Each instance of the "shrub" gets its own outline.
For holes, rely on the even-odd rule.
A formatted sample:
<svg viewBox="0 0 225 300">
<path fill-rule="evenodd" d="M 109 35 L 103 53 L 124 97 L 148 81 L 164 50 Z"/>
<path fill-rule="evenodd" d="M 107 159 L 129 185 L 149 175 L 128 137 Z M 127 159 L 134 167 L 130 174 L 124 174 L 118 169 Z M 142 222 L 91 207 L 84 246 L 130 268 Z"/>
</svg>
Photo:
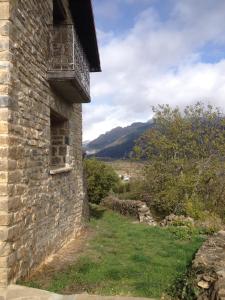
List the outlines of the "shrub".
<svg viewBox="0 0 225 300">
<path fill-rule="evenodd" d="M 211 234 L 216 232 L 220 230 L 223 226 L 221 218 L 216 214 L 212 212 L 204 211 L 203 211 L 201 215 L 201 216 L 196 223 L 197 226 L 201 228 L 205 234 Z"/>
<path fill-rule="evenodd" d="M 145 193 L 143 189 L 143 180 L 135 179 L 131 179 L 130 182 L 121 183 L 114 191 L 120 199 L 139 200 L 145 202 L 146 200 Z"/>
<path fill-rule="evenodd" d="M 112 167 L 102 162 L 95 159 L 88 159 L 84 161 L 84 167 L 87 179 L 87 191 L 90 203 L 91 202 L 97 204 L 99 204 L 103 198 L 107 196 L 111 190 L 115 188 L 120 181 L 119 177 L 118 176 L 115 172 Z"/>
<path fill-rule="evenodd" d="M 130 192 L 130 183 L 128 182 L 122 182 L 118 183 L 116 187 L 115 187 L 113 191 L 116 193 L 121 194 Z"/>
<path fill-rule="evenodd" d="M 183 240 L 186 239 L 191 238 L 196 235 L 198 234 L 198 230 L 194 227 L 192 226 L 170 226 L 169 228 L 168 226 L 168 231 L 177 239 Z"/>
<path fill-rule="evenodd" d="M 218 109 L 211 106 L 206 106 L 201 103 L 197 103 L 196 105 L 187 107 L 182 113 L 178 108 L 174 109 L 167 105 L 159 106 L 155 111 L 154 127 L 147 131 L 139 140 L 135 148 L 138 157 L 146 159 L 147 163 L 145 170 L 143 190 L 148 195 L 146 201 L 150 207 L 154 209 L 163 216 L 173 213 L 178 215 L 183 214 L 192 216 L 196 219 L 201 219 L 201 214 L 207 211 L 223 218 L 225 211 L 225 147 L 225 137 L 224 133 L 225 123 L 225 119 Z"/>
</svg>

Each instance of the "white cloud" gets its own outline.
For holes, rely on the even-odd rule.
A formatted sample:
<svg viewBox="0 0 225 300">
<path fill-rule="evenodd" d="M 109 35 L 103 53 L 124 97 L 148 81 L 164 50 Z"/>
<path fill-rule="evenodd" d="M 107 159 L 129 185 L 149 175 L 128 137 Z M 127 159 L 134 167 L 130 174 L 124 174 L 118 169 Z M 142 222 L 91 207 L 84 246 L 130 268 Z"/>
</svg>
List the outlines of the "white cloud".
<svg viewBox="0 0 225 300">
<path fill-rule="evenodd" d="M 169 19 L 162 21 L 156 11 L 150 8 L 141 13 L 137 18 L 134 27 L 124 36 L 115 36 L 112 32 L 100 33 L 100 50 L 103 73 L 92 75 L 92 88 L 93 104 L 85 107 L 84 122 L 85 128 L 84 133 L 85 139 L 92 139 L 109 129 L 120 125 L 124 126 L 134 121 L 146 120 L 151 117 L 151 106 L 160 103 L 185 106 L 198 100 L 209 101 L 223 107 L 225 106 L 225 59 L 215 63 L 204 63 L 201 59 L 202 48 L 212 42 L 223 47 L 225 43 L 224 23 L 225 15 L 225 1 L 199 0 L 174 1 L 173 9 Z"/>
<path fill-rule="evenodd" d="M 117 19 L 120 15 L 119 2 L 119 0 L 108 1 L 104 0 L 97 0 L 99 1 L 95 1 L 95 5 L 97 16 L 105 18 L 109 20 Z"/>
</svg>

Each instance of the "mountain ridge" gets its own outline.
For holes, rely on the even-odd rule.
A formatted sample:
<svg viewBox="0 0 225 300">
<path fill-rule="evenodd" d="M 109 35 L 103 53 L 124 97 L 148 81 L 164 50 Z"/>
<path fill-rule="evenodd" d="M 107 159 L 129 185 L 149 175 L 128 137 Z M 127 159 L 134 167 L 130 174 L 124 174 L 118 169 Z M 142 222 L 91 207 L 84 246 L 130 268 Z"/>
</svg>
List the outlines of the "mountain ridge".
<svg viewBox="0 0 225 300">
<path fill-rule="evenodd" d="M 99 137 L 88 143 L 85 147 L 86 152 L 88 156 L 95 156 L 99 158 L 119 159 L 128 158 L 130 153 L 135 145 L 135 141 L 148 129 L 152 128 L 153 124 L 152 120 L 147 122 L 135 122 L 128 126 L 124 127 L 119 127 L 121 126 L 116 127 L 111 130 L 106 132 L 105 134 L 101 134 Z"/>
</svg>

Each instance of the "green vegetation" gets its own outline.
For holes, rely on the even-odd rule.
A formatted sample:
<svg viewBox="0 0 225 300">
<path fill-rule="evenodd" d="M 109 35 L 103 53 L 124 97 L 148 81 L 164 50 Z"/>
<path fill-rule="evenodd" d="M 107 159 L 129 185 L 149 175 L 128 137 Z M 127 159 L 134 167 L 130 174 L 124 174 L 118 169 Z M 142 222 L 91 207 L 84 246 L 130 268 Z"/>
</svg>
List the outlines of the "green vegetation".
<svg viewBox="0 0 225 300">
<path fill-rule="evenodd" d="M 102 199 L 107 196 L 112 189 L 116 187 L 116 186 L 119 182 L 119 178 L 111 166 L 104 163 L 100 161 L 93 159 L 88 159 L 84 161 L 85 174 L 87 177 L 87 189 L 89 200 L 92 204 L 93 203 L 99 204 Z"/>
<path fill-rule="evenodd" d="M 168 228 L 152 227 L 142 224 L 133 224 L 131 220 L 112 212 L 96 206 L 92 207 L 91 229 L 96 233 L 82 252 L 82 254 L 73 265 L 47 279 L 42 274 L 40 280 L 36 279 L 35 281 L 22 283 L 27 285 L 46 289 L 53 292 L 70 294 L 75 293 L 87 292 L 92 294 L 111 295 L 119 295 L 151 297 L 159 298 L 164 293 L 171 293 L 175 300 L 174 283 L 181 282 L 189 264 L 190 264 L 193 256 L 202 243 L 203 239 L 199 234 L 197 229 L 187 230 L 180 227 Z"/>
<path fill-rule="evenodd" d="M 139 197 L 147 202 L 149 206 L 159 214 L 163 216 L 167 215 L 171 213 L 190 215 L 196 219 L 205 220 L 209 219 L 216 224 L 220 224 L 219 217 L 224 219 L 225 211 L 225 155 L 225 136 L 224 132 L 225 126 L 225 120 L 218 109 L 211 106 L 205 106 L 198 102 L 196 105 L 187 107 L 182 113 L 179 109 L 173 109 L 167 105 L 160 106 L 154 110 L 155 114 L 155 126 L 144 134 L 137 143 L 135 150 L 137 157 L 146 159 L 146 167 L 144 173 L 144 179 L 139 190 Z"/>
<path fill-rule="evenodd" d="M 144 200 L 143 194 L 144 195 L 143 183 L 143 179 L 141 180 L 136 179 L 132 179 L 128 182 L 122 182 L 119 184 L 117 186 L 114 190 L 114 191 L 119 199 L 120 198 L 122 200 L 127 200 L 125 199 L 132 200 Z"/>
</svg>

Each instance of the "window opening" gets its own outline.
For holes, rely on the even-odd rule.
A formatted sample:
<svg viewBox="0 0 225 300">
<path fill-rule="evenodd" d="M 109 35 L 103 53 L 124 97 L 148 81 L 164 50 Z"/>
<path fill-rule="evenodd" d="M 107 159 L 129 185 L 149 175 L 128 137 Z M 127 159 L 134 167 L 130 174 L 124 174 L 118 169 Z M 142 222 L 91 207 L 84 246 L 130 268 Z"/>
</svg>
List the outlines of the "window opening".
<svg viewBox="0 0 225 300">
<path fill-rule="evenodd" d="M 51 143 L 51 152 L 50 150 L 51 155 L 50 160 L 51 158 L 51 166 L 54 168 L 61 168 L 69 165 L 69 124 L 68 119 L 67 119 L 59 114 L 52 110 L 51 109 L 50 117 L 50 121 Z"/>
</svg>

